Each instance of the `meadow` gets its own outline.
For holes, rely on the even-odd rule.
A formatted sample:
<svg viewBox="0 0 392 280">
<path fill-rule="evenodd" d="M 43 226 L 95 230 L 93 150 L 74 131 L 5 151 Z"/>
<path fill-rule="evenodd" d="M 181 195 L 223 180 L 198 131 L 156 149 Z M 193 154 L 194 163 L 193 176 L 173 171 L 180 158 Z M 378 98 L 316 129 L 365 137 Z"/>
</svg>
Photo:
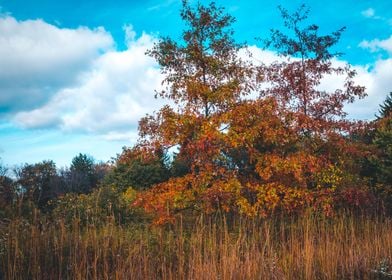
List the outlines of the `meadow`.
<svg viewBox="0 0 392 280">
<path fill-rule="evenodd" d="M 212 216 L 201 215 L 197 219 L 187 220 L 181 218 L 173 225 L 164 227 L 136 224 L 123 226 L 115 223 L 114 217 L 109 217 L 106 223 L 101 226 L 90 225 L 82 226 L 76 217 L 68 226 L 61 220 L 50 222 L 41 220 L 37 217 L 30 223 L 20 220 L 15 220 L 3 226 L 0 261 L 5 279 L 391 279 L 391 272 L 387 267 L 391 265 L 392 247 L 392 220 L 376 216 L 352 214 L 347 212 L 338 214 L 332 218 L 308 214 L 298 217 L 277 216 L 264 219 L 249 219 L 216 214 Z"/>
</svg>

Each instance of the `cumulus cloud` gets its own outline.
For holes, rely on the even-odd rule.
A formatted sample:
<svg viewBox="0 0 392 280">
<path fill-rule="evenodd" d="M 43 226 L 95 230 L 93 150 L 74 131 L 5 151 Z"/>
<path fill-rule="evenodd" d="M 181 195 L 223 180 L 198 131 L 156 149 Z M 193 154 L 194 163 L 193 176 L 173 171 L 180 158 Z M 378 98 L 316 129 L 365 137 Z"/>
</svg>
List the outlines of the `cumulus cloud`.
<svg viewBox="0 0 392 280">
<path fill-rule="evenodd" d="M 254 45 L 250 45 L 246 49 L 242 49 L 240 52 L 240 57 L 245 60 L 247 60 L 250 54 L 252 60 L 256 65 L 260 65 L 262 63 L 266 64 L 270 64 L 276 61 L 280 61 L 283 59 L 279 56 L 278 56 L 276 52 L 269 50 L 265 50 L 258 47 Z"/>
<path fill-rule="evenodd" d="M 392 89 L 392 58 L 389 56 L 385 59 L 379 59 L 370 67 L 357 67 L 358 76 L 357 77 L 358 83 L 365 85 L 367 89 L 368 97 L 365 99 L 357 102 L 347 107 L 351 114 L 352 115 L 358 118 L 374 118 L 374 115 L 379 111 L 379 106 L 385 99 L 387 95 Z M 365 40 L 361 42 L 359 46 L 373 52 L 385 51 L 390 55 L 392 52 L 392 35 L 388 38 L 383 40 L 377 39 L 369 41 Z"/>
<path fill-rule="evenodd" d="M 0 20 L 0 56 L 7 58 L 0 62 L 0 104 L 6 104 L 9 111 L 8 116 L 14 123 L 27 129 L 54 128 L 69 132 L 87 132 L 101 137 L 101 139 L 114 141 L 127 140 L 135 141 L 137 134 L 137 126 L 139 118 L 162 107 L 163 100 L 154 98 L 154 90 L 160 90 L 162 78 L 157 63 L 151 58 L 145 55 L 146 50 L 151 48 L 156 41 L 154 36 L 144 33 L 138 37 L 131 24 L 123 27 L 127 49 L 122 51 L 116 50 L 111 36 L 101 28 L 93 30 L 85 28 L 69 29 L 61 29 L 39 20 L 20 22 L 9 16 Z M 358 83 L 367 87 L 369 97 L 346 107 L 352 118 L 372 118 L 386 95 L 392 88 L 392 80 L 389 75 L 392 71 L 392 59 L 378 60 L 372 67 L 364 66 L 356 66 Z M 269 63 L 281 59 L 275 52 L 260 49 L 256 46 L 249 46 L 247 50 L 252 53 L 255 63 Z M 344 81 L 338 77 L 327 77 L 321 85 L 326 89 L 335 89 L 340 87 Z M 347 62 L 335 60 L 335 64 L 343 65 Z M 377 43 L 381 47 L 386 48 L 385 43 Z M 247 57 L 244 50 L 241 57 Z"/>
<path fill-rule="evenodd" d="M 154 98 L 154 89 L 160 89 L 161 75 L 155 61 L 145 55 L 146 50 L 152 47 L 155 39 L 151 36 L 143 33 L 138 39 L 131 26 L 124 27 L 128 49 L 124 51 L 112 50 L 102 54 L 93 62 L 90 69 L 79 75 L 80 83 L 76 86 L 66 87 L 57 91 L 48 103 L 34 110 L 20 112 L 15 115 L 14 121 L 25 128 L 35 128 L 56 127 L 66 131 L 85 131 L 99 135 L 109 140 L 120 140 L 134 138 L 138 120 L 147 113 L 159 108 L 163 102 Z"/>
<path fill-rule="evenodd" d="M 367 96 L 362 99 L 358 99 L 352 103 L 346 104 L 344 108 L 348 115 L 348 119 L 365 120 L 371 120 L 375 118 L 375 114 L 379 111 L 379 106 L 385 99 L 387 95 L 392 89 L 392 81 L 391 77 L 392 69 L 392 59 L 379 59 L 372 66 L 366 65 L 353 65 L 352 69 L 356 71 L 356 75 L 353 80 L 357 85 L 364 86 Z M 343 87 L 345 81 L 345 77 L 341 75 L 328 75 L 323 78 L 320 85 L 320 89 L 325 90 L 330 92 Z M 335 59 L 332 62 L 334 66 L 344 67 L 349 62 Z"/>
<path fill-rule="evenodd" d="M 369 95 L 363 99 L 355 101 L 355 102 L 346 106 L 346 110 L 349 114 L 349 117 L 355 119 L 361 119 L 370 120 L 375 118 L 375 114 L 379 111 L 379 106 L 385 99 L 387 95 L 392 89 L 392 81 L 391 77 L 392 69 L 392 59 L 388 59 L 384 60 L 378 60 L 372 67 L 368 66 L 356 66 L 353 68 L 357 71 L 357 75 L 354 79 L 358 85 L 366 86 L 366 93 Z"/>
<path fill-rule="evenodd" d="M 390 37 L 384 40 L 376 39 L 369 41 L 365 40 L 360 43 L 359 46 L 363 48 L 369 49 L 372 52 L 376 52 L 382 50 L 386 51 L 390 54 L 392 54 L 392 34 Z"/>
<path fill-rule="evenodd" d="M 60 89 L 71 84 L 78 82 L 79 74 L 85 70 L 102 53 L 112 48 L 114 44 L 113 37 L 102 28 L 90 29 L 83 27 L 73 29 L 59 28 L 49 24 L 40 19 L 34 20 L 19 21 L 10 16 L 0 17 L 0 112 L 4 114 L 37 108 L 45 103 Z"/>
</svg>

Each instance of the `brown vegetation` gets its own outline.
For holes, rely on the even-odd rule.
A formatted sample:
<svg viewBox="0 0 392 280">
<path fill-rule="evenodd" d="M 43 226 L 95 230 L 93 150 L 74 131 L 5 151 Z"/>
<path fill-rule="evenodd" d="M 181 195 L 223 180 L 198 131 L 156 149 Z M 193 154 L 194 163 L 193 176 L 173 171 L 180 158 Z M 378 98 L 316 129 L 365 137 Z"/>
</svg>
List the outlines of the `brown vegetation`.
<svg viewBox="0 0 392 280">
<path fill-rule="evenodd" d="M 371 278 L 380 279 L 376 271 L 381 263 L 389 261 L 392 254 L 392 220 L 366 216 L 355 217 L 350 214 L 342 214 L 332 219 L 309 215 L 298 218 L 279 217 L 261 220 L 237 218 L 229 222 L 219 214 L 214 216 L 200 216 L 197 221 L 187 222 L 180 220 L 171 228 L 152 228 L 139 225 L 123 227 L 114 224 L 114 219 L 109 219 L 103 227 L 89 226 L 82 228 L 76 218 L 69 227 L 61 221 L 50 223 L 37 222 L 30 224 L 15 221 L 11 222 L 5 230 L 6 234 L 1 245 L 1 263 L 6 279 L 367 279 Z"/>
</svg>

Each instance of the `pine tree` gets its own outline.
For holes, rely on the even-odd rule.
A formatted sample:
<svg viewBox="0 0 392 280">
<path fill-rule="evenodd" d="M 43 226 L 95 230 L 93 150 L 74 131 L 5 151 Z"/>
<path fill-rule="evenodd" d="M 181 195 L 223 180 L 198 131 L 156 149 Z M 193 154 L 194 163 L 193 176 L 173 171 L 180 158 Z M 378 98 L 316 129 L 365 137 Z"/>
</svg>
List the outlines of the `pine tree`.
<svg viewBox="0 0 392 280">
<path fill-rule="evenodd" d="M 390 115 L 392 111 L 392 92 L 390 92 L 387 96 L 384 102 L 380 106 L 379 112 L 379 116 L 376 116 L 378 120 L 379 119 L 384 118 L 390 116 Z"/>
</svg>

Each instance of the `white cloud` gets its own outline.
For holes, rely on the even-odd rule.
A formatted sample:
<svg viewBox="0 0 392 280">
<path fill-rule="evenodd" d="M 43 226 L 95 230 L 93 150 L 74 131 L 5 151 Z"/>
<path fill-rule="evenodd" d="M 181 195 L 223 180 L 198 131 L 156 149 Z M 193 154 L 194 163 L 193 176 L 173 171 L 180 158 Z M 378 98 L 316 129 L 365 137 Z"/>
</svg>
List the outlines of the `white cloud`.
<svg viewBox="0 0 392 280">
<path fill-rule="evenodd" d="M 390 37 L 384 40 L 375 39 L 370 41 L 365 40 L 360 43 L 359 46 L 363 48 L 369 49 L 372 52 L 376 52 L 382 50 L 386 51 L 391 54 L 392 54 L 392 34 Z"/>
<path fill-rule="evenodd" d="M 344 109 L 348 114 L 348 119 L 367 120 L 375 119 L 375 114 L 379 111 L 379 106 L 385 99 L 387 95 L 392 89 L 392 81 L 391 77 L 392 69 L 392 59 L 380 59 L 371 67 L 367 65 L 357 65 L 351 66 L 357 73 L 353 80 L 357 85 L 365 87 L 366 97 L 362 99 L 358 99 L 352 103 L 346 104 Z M 319 88 L 328 91 L 333 91 L 343 87 L 345 80 L 345 76 L 330 75 L 324 77 Z M 338 60 L 333 60 L 332 63 L 336 66 L 342 67 L 348 63 L 346 61 Z"/>
<path fill-rule="evenodd" d="M 373 8 L 369 8 L 365 10 L 360 13 L 365 17 L 370 18 L 375 16 L 375 10 Z"/>
<path fill-rule="evenodd" d="M 130 24 L 122 26 L 125 33 L 125 43 L 128 48 L 136 38 L 136 32 L 134 30 L 132 25 Z"/>
<path fill-rule="evenodd" d="M 373 8 L 369 8 L 365 10 L 364 9 L 361 13 L 362 15 L 363 16 L 370 19 L 377 20 L 384 22 L 385 22 L 390 25 L 392 25 L 392 19 L 387 17 L 379 16 L 381 15 L 376 14 L 376 12 Z"/>
<path fill-rule="evenodd" d="M 364 67 L 356 67 L 358 74 L 356 78 L 357 83 L 366 87 L 368 95 L 365 99 L 361 100 L 347 106 L 347 110 L 352 118 L 367 119 L 374 119 L 375 114 L 378 113 L 379 106 L 385 99 L 387 95 L 392 89 L 392 58 L 382 60 L 378 60 L 371 69 L 367 71 Z"/>
<path fill-rule="evenodd" d="M 154 90 L 161 88 L 162 77 L 157 64 L 153 59 L 145 55 L 146 50 L 151 48 L 156 40 L 153 36 L 144 33 L 138 37 L 131 25 L 125 25 L 124 30 L 127 49 L 123 51 L 115 51 L 112 37 L 102 29 L 91 30 L 86 28 L 70 29 L 62 29 L 48 24 L 40 20 L 19 22 L 9 17 L 0 20 L 0 55 L 7 58 L 0 62 L 0 82 L 1 95 L 0 104 L 6 104 L 12 111 L 9 115 L 12 121 L 23 127 L 32 129 L 43 128 L 54 128 L 69 132 L 81 131 L 97 135 L 102 139 L 113 141 L 129 140 L 134 141 L 137 136 L 137 123 L 142 116 L 162 107 L 163 100 L 154 99 Z M 370 97 L 346 107 L 352 118 L 372 118 L 386 95 L 392 88 L 392 80 L 389 75 L 392 71 L 392 59 L 378 61 L 372 68 L 365 66 L 356 66 L 358 83 L 367 87 Z M 255 46 L 249 46 L 248 50 L 253 54 L 253 61 L 269 63 L 282 59 L 275 52 L 263 50 Z M 324 80 L 324 87 L 330 89 L 340 88 L 343 81 L 335 77 L 329 77 Z M 344 64 L 344 60 L 333 63 Z M 381 47 L 385 48 L 384 43 L 379 43 Z M 242 58 L 247 55 L 242 53 Z"/>
<path fill-rule="evenodd" d="M 281 61 L 282 57 L 278 56 L 276 52 L 268 50 L 264 50 L 254 45 L 252 45 L 247 48 L 240 51 L 240 57 L 245 60 L 248 59 L 249 53 L 251 54 L 251 58 L 253 62 L 257 65 L 259 65 L 262 63 L 266 64 L 270 64 L 276 61 Z"/>
<path fill-rule="evenodd" d="M 87 69 L 92 62 L 102 53 L 112 48 L 114 44 L 113 37 L 102 28 L 92 30 L 85 27 L 73 29 L 58 28 L 39 19 L 33 20 L 19 21 L 10 16 L 0 17 L 0 112 L 12 113 L 20 110 L 33 109 L 47 102 L 57 90 L 78 82 L 79 74 Z"/>
<path fill-rule="evenodd" d="M 145 55 L 146 50 L 153 46 L 154 38 L 146 34 L 137 38 L 131 26 L 125 28 L 128 49 L 124 51 L 109 51 L 103 54 L 93 62 L 90 69 L 79 76 L 80 84 L 59 90 L 49 102 L 38 109 L 21 112 L 15 115 L 14 120 L 23 127 L 29 128 L 58 127 L 65 131 L 85 131 L 100 135 L 109 140 L 115 140 L 135 138 L 134 136 L 139 119 L 147 113 L 162 107 L 162 101 L 154 98 L 154 89 L 160 89 L 161 76 L 155 61 Z"/>
</svg>

